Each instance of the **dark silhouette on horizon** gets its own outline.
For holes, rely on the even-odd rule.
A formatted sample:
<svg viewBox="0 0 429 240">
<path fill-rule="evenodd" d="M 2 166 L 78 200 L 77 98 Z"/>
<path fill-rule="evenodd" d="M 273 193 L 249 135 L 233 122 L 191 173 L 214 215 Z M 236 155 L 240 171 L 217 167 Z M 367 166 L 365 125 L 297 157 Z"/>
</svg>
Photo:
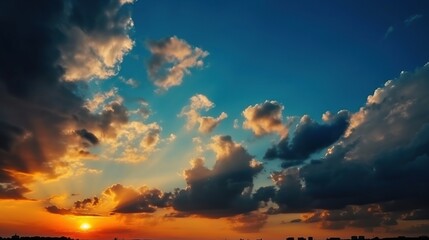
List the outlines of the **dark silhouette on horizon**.
<svg viewBox="0 0 429 240">
<path fill-rule="evenodd" d="M 73 238 L 63 236 L 59 237 L 53 237 L 35 236 L 23 236 L 21 237 L 16 234 L 10 237 L 0 237 L 0 240 L 80 240 L 78 239 L 71 239 Z"/>
<path fill-rule="evenodd" d="M 387 237 L 381 238 L 377 237 L 369 238 L 365 238 L 365 236 L 351 236 L 351 238 L 347 238 L 343 239 L 339 237 L 329 237 L 325 239 L 328 240 L 429 240 L 429 236 L 409 237 L 404 236 L 392 237 Z M 63 236 L 59 237 L 54 237 L 32 236 L 27 236 L 21 237 L 15 234 L 16 235 L 14 235 L 10 237 L 0 237 L 0 240 L 78 240 L 80 239 L 75 239 L 68 237 Z M 312 240 L 315 239 L 311 236 L 307 238 L 303 237 L 298 237 L 295 239 L 295 237 L 287 237 L 283 240 Z M 263 238 L 259 238 L 255 240 L 263 240 Z M 115 240 L 119 239 L 115 237 L 114 240 Z M 243 238 L 240 238 L 240 240 L 244 240 Z M 245 240 L 250 240 L 251 239 L 247 239 Z"/>
</svg>

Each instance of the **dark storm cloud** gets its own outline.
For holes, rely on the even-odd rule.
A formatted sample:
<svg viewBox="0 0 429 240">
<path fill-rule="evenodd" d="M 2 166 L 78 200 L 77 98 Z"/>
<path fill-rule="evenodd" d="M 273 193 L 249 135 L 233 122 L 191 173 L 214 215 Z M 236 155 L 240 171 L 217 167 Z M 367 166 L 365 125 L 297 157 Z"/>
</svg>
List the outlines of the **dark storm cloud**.
<svg viewBox="0 0 429 240">
<path fill-rule="evenodd" d="M 307 159 L 310 155 L 327 147 L 336 142 L 344 133 L 348 126 L 350 114 L 346 111 L 341 111 L 333 117 L 329 112 L 324 115 L 325 124 L 319 124 L 306 115 L 302 117 L 297 127 L 292 140 L 287 137 L 280 140 L 278 144 L 267 150 L 264 159 L 274 159 L 279 158 L 285 160 L 300 160 Z M 284 166 L 289 166 L 287 161 Z"/>
<path fill-rule="evenodd" d="M 25 132 L 23 129 L 8 123 L 0 121 L 0 149 L 1 149 L 5 151 L 10 151 L 13 146 L 13 144 L 23 137 Z"/>
<path fill-rule="evenodd" d="M 157 189 L 149 189 L 144 187 L 137 190 L 132 188 L 122 186 L 121 184 L 115 184 L 104 191 L 105 195 L 112 196 L 117 205 L 116 206 L 113 211 L 115 213 L 122 213 L 126 214 L 137 213 L 151 213 L 155 212 L 159 208 L 164 208 L 169 207 L 171 203 L 172 193 L 164 193 Z"/>
<path fill-rule="evenodd" d="M 86 129 L 87 133 L 80 132 L 83 137 L 93 144 L 98 142 L 91 133 L 94 129 L 113 132 L 110 126 L 112 122 L 127 122 L 126 108 L 119 104 L 115 105 L 101 114 L 93 114 L 83 107 L 84 102 L 79 93 L 80 86 L 84 83 L 68 82 L 64 81 L 88 80 L 93 77 L 104 78 L 113 74 L 117 64 L 122 61 L 122 57 L 130 48 L 131 41 L 127 35 L 130 19 L 128 11 L 122 8 L 120 1 L 110 1 L 5 1 L 0 4 L 0 20 L 2 27 L 0 34 L 0 44 L 3 48 L 0 59 L 0 98 L 0 168 L 1 198 L 23 198 L 22 194 L 29 191 L 23 186 L 27 183 L 15 177 L 18 173 L 27 173 L 39 172 L 50 178 L 55 177 L 55 167 L 59 165 L 65 167 L 66 163 L 60 161 L 70 144 L 75 144 L 77 138 L 65 130 Z M 109 46 L 116 51 L 107 53 L 102 50 Z M 88 151 L 83 148 L 76 151 Z"/>
<path fill-rule="evenodd" d="M 370 231 L 372 227 L 393 225 L 398 220 L 427 219 L 427 212 L 429 208 L 429 176 L 426 171 L 429 167 L 429 113 L 426 108 L 429 104 L 429 63 L 422 68 L 417 70 L 413 73 L 402 73 L 399 78 L 388 82 L 369 96 L 366 105 L 351 116 L 349 127 L 341 140 L 328 150 L 324 158 L 312 162 L 299 168 L 291 168 L 272 174 L 273 179 L 276 184 L 277 190 L 273 201 L 280 206 L 271 210 L 272 213 L 302 211 L 313 211 L 317 209 L 323 209 L 329 213 L 330 219 L 321 220 L 323 228 L 341 228 L 349 226 L 365 228 Z M 343 211 L 342 215 L 350 218 L 335 222 L 333 218 L 335 214 Z M 365 210 L 362 206 L 374 204 L 379 206 L 376 211 Z M 370 219 L 364 220 L 366 215 L 357 215 L 371 212 L 378 214 L 374 216 L 366 216 Z M 359 209 L 354 209 L 349 206 L 353 205 Z M 357 214 L 348 215 L 351 211 Z M 357 213 L 350 210 L 359 210 Z M 307 222 L 313 221 L 307 218 Z"/>
<path fill-rule="evenodd" d="M 192 168 L 185 171 L 185 178 L 187 185 L 186 189 L 177 189 L 173 203 L 174 209 L 178 211 L 213 218 L 232 216 L 252 211 L 258 209 L 258 201 L 252 198 L 253 179 L 262 169 L 262 165 L 253 160 L 253 157 L 240 145 L 234 142 L 230 136 L 217 136 L 213 138 L 211 146 L 217 157 L 216 162 L 212 170 L 205 167 L 203 159 L 197 159 L 192 162 Z"/>
</svg>

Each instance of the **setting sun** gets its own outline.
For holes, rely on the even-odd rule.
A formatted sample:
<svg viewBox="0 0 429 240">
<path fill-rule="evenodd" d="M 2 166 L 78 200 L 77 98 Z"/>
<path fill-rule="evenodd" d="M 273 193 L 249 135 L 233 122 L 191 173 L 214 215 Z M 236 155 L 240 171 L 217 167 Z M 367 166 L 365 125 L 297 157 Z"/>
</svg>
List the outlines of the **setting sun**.
<svg viewBox="0 0 429 240">
<path fill-rule="evenodd" d="M 92 226 L 88 223 L 82 223 L 79 228 L 84 231 L 86 231 L 90 229 L 91 227 Z"/>
</svg>

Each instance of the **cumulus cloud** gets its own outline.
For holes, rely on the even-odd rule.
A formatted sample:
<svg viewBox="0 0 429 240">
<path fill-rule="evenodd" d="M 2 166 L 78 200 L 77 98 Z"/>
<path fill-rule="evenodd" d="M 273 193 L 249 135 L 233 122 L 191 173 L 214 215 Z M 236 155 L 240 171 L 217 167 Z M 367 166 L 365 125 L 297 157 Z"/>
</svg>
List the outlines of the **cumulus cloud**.
<svg viewBox="0 0 429 240">
<path fill-rule="evenodd" d="M 157 189 L 151 189 L 146 187 L 142 187 L 138 189 L 135 189 L 130 187 L 126 187 L 120 184 L 115 184 L 104 191 L 104 194 L 113 198 L 113 199 L 116 204 L 113 211 L 115 213 L 123 213 L 127 214 L 138 213 L 151 213 L 155 212 L 159 208 L 164 208 L 170 205 L 171 201 L 172 193 L 164 193 Z"/>
<path fill-rule="evenodd" d="M 174 209 L 178 211 L 213 218 L 232 216 L 252 211 L 258 209 L 258 202 L 252 198 L 251 194 L 253 186 L 253 179 L 263 168 L 261 164 L 254 160 L 252 156 L 240 145 L 232 141 L 231 136 L 216 136 L 212 138 L 211 148 L 216 153 L 216 162 L 212 169 L 206 167 L 202 158 L 196 159 L 191 162 L 192 167 L 184 172 L 185 179 L 187 184 L 187 188 L 176 190 L 173 202 Z"/>
<path fill-rule="evenodd" d="M 348 111 L 343 110 L 334 115 L 329 112 L 325 113 L 322 118 L 326 124 L 320 124 L 311 119 L 308 115 L 304 115 L 300 120 L 297 126 L 292 140 L 290 141 L 288 137 L 281 139 L 278 144 L 268 149 L 264 157 L 266 159 L 274 159 L 279 158 L 285 160 L 300 160 L 307 159 L 310 155 L 327 147 L 336 142 L 345 132 L 349 124 L 350 115 Z M 294 162 L 288 161 L 290 162 L 285 162 L 285 167 Z"/>
<path fill-rule="evenodd" d="M 246 120 L 243 123 L 243 129 L 250 129 L 257 137 L 265 135 L 272 133 L 277 133 L 282 137 L 286 137 L 288 133 L 288 129 L 283 123 L 282 116 L 282 112 L 284 108 L 281 104 L 275 101 L 266 101 L 260 104 L 255 104 L 254 106 L 250 106 L 245 109 L 242 114 Z"/>
<path fill-rule="evenodd" d="M 227 118 L 227 113 L 223 112 L 217 117 L 205 116 L 201 116 L 201 111 L 208 111 L 214 107 L 214 103 L 210 101 L 207 97 L 201 94 L 196 94 L 190 98 L 190 104 L 184 107 L 181 112 L 179 116 L 187 117 L 187 123 L 186 125 L 187 129 L 192 129 L 195 125 L 199 124 L 198 130 L 202 133 L 211 133 L 220 123 L 222 121 Z"/>
<path fill-rule="evenodd" d="M 89 4 L 79 1 L 65 7 L 70 7 L 65 12 L 65 17 L 69 19 L 63 26 L 63 33 L 67 41 L 59 47 L 61 55 L 59 63 L 65 70 L 63 77 L 64 80 L 69 81 L 88 80 L 94 78 L 104 79 L 115 75 L 125 54 L 131 50 L 134 44 L 133 40 L 129 37 L 128 32 L 134 26 L 129 12 L 120 11 L 123 3 L 119 1 L 96 1 Z M 96 9 L 103 9 L 103 11 L 93 11 Z"/>
<path fill-rule="evenodd" d="M 119 102 L 108 104 L 108 108 L 95 112 L 85 107 L 85 102 L 79 90 L 83 83 L 76 83 L 76 81 L 94 78 L 105 78 L 114 74 L 125 53 L 131 49 L 133 43 L 128 36 L 131 20 L 129 12 L 122 8 L 122 2 L 112 0 L 89 2 L 84 1 L 34 2 L 27 2 L 23 5 L 19 0 L 2 4 L 0 20 L 3 24 L 3 34 L 0 40 L 0 46 L 6 46 L 0 57 L 0 64 L 9 67 L 0 69 L 0 150 L 0 198 L 22 199 L 29 189 L 24 186 L 31 181 L 31 177 L 24 178 L 20 176 L 38 173 L 47 178 L 54 178 L 62 174 L 64 168 L 73 167 L 82 168 L 81 164 L 76 164 L 76 156 L 88 152 L 88 144 L 97 144 L 101 136 L 114 136 L 117 128 L 128 120 L 126 108 Z M 75 157 L 69 157 L 68 162 L 63 159 L 69 155 Z M 16 31 L 16 29 L 26 29 L 26 31 Z"/>
<path fill-rule="evenodd" d="M 372 220 L 366 222 L 372 226 L 392 224 L 399 219 L 427 219 L 427 214 L 429 198 L 428 189 L 429 180 L 426 170 L 429 166 L 429 113 L 426 108 L 429 104 L 429 98 L 427 94 L 429 87 L 429 63 L 412 73 L 403 72 L 397 79 L 389 81 L 368 97 L 367 102 L 358 112 L 352 114 L 346 136 L 327 150 L 325 156 L 299 168 L 289 168 L 280 172 L 273 173 L 273 179 L 276 184 L 277 189 L 273 200 L 279 207 L 271 210 L 272 213 L 281 212 L 308 211 L 317 209 L 346 211 L 344 217 L 351 212 L 362 214 L 370 212 L 364 205 L 379 205 L 376 212 L 376 216 L 371 216 Z M 334 221 L 326 220 L 323 227 L 328 228 L 341 228 L 348 226 L 363 227 L 369 230 L 371 226 L 365 225 L 365 221 L 359 222 L 359 216 L 352 214 L 350 218 L 355 220 Z M 357 212 L 349 205 L 355 205 L 359 208 Z M 332 217 L 334 212 L 329 212 Z"/>
<path fill-rule="evenodd" d="M 162 130 L 158 123 L 154 122 L 148 124 L 138 121 L 131 121 L 125 124 L 124 124 L 117 130 L 114 138 L 105 139 L 101 145 L 105 148 L 105 150 L 100 157 L 107 159 L 114 159 L 118 161 L 134 163 L 144 161 L 154 152 L 161 141 L 160 134 Z"/>
<path fill-rule="evenodd" d="M 185 41 L 174 36 L 173 37 L 162 39 L 158 41 L 149 41 L 147 46 L 152 55 L 148 62 L 148 73 L 150 78 L 153 82 L 161 91 L 165 91 L 174 86 L 177 86 L 181 84 L 185 75 L 186 74 L 190 74 L 190 68 L 201 67 L 204 65 L 203 60 L 209 53 L 197 47 L 192 47 Z"/>
</svg>

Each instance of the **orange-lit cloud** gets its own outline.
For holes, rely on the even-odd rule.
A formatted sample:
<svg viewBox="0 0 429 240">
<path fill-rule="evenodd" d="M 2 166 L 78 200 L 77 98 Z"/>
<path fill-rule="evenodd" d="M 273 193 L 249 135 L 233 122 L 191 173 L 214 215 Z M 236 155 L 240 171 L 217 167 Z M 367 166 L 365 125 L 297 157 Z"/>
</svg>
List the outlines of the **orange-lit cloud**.
<svg viewBox="0 0 429 240">
<path fill-rule="evenodd" d="M 148 63 L 148 72 L 149 76 L 154 83 L 161 91 L 165 91 L 174 86 L 181 85 L 184 75 L 190 73 L 190 68 L 199 67 L 203 66 L 203 60 L 209 53 L 197 47 L 194 48 L 185 41 L 174 36 L 173 37 L 162 39 L 158 41 L 149 41 L 147 45 L 152 55 L 152 56 Z M 168 66 L 170 64 L 173 66 Z"/>
<path fill-rule="evenodd" d="M 201 116 L 201 111 L 208 111 L 214 107 L 214 103 L 210 101 L 207 97 L 201 94 L 196 94 L 190 98 L 190 104 L 184 107 L 179 115 L 187 118 L 187 123 L 186 125 L 187 129 L 192 129 L 196 124 L 200 124 L 198 130 L 202 133 L 210 133 L 219 125 L 221 121 L 227 118 L 227 113 L 223 112 L 217 117 Z"/>
<path fill-rule="evenodd" d="M 251 130 L 255 136 L 261 136 L 272 133 L 277 133 L 283 138 L 287 136 L 288 132 L 288 128 L 283 124 L 282 113 L 284 107 L 276 101 L 266 101 L 263 103 L 252 106 L 247 107 L 242 113 L 245 119 L 243 123 L 243 128 Z"/>
</svg>

